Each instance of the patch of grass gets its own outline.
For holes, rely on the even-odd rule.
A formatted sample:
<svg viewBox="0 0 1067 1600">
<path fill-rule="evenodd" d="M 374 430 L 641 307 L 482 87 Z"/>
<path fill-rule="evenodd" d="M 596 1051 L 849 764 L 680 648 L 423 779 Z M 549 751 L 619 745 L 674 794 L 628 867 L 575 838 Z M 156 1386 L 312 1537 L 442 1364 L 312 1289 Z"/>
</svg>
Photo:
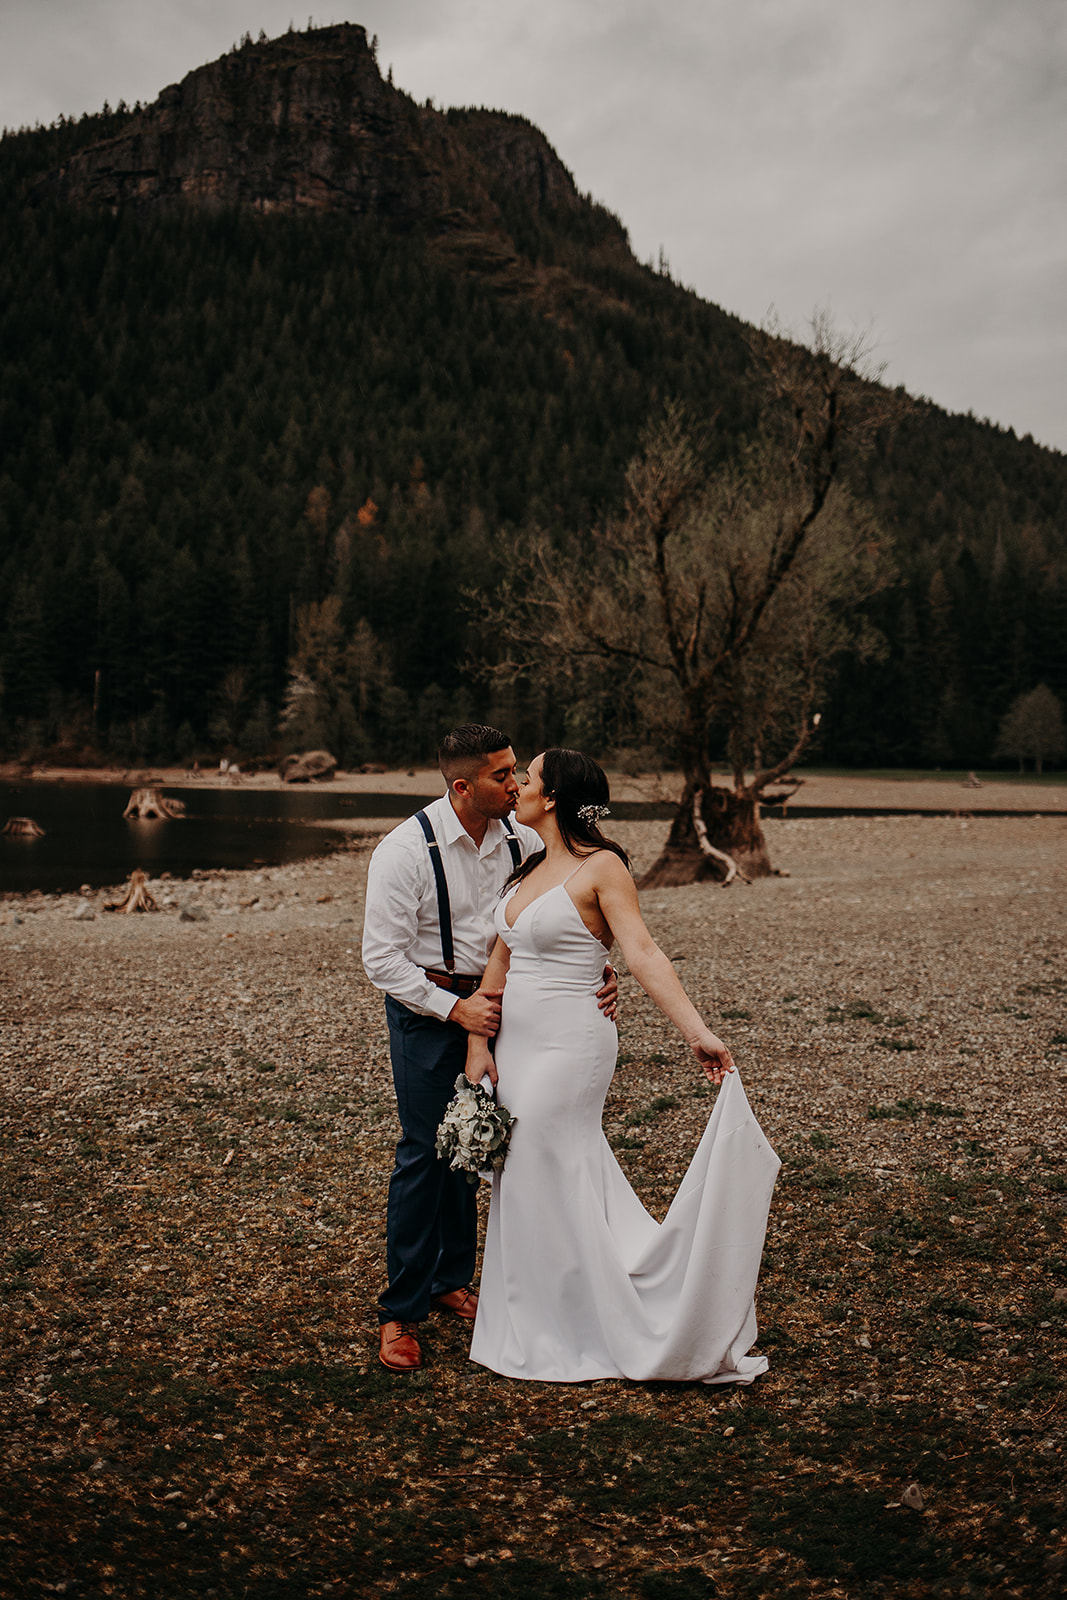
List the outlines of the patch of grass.
<svg viewBox="0 0 1067 1600">
<path fill-rule="evenodd" d="M 973 1321 L 982 1320 L 982 1314 L 971 1302 L 938 1293 L 929 1299 L 926 1308 L 930 1315 L 955 1318 L 968 1319 Z"/>
<path fill-rule="evenodd" d="M 917 1051 L 920 1047 L 912 1039 L 896 1039 L 885 1036 L 878 1036 L 875 1041 L 878 1046 L 891 1051 L 902 1052 Z"/>
<path fill-rule="evenodd" d="M 645 1125 L 653 1121 L 664 1112 L 676 1108 L 679 1104 L 678 1097 L 671 1095 L 661 1095 L 655 1097 L 647 1106 L 636 1108 L 625 1117 L 624 1122 L 626 1126 L 632 1127 Z"/>
<path fill-rule="evenodd" d="M 890 1579 L 901 1583 L 921 1577 L 927 1582 L 947 1576 L 954 1568 L 953 1552 L 941 1537 L 935 1541 L 911 1511 L 887 1508 L 884 1493 L 848 1483 L 814 1483 L 809 1487 L 772 1496 L 761 1494 L 755 1497 L 752 1529 L 759 1536 L 801 1558 L 811 1576 L 835 1581 L 850 1580 L 862 1582 Z"/>
<path fill-rule="evenodd" d="M 841 1005 L 834 1005 L 828 1008 L 827 1021 L 854 1020 L 865 1020 L 875 1025 L 886 1023 L 887 1018 L 864 1000 L 854 1000 Z"/>
<path fill-rule="evenodd" d="M 911 1096 L 896 1100 L 892 1105 L 869 1105 L 867 1111 L 867 1120 L 894 1119 L 898 1120 L 915 1119 L 921 1115 L 960 1118 L 965 1115 L 963 1108 L 949 1106 L 937 1101 L 922 1102 Z"/>
<path fill-rule="evenodd" d="M 718 1592 L 715 1582 L 700 1567 L 686 1566 L 671 1572 L 658 1572 L 647 1574 L 640 1579 L 640 1593 L 644 1600 L 711 1600 Z"/>
<path fill-rule="evenodd" d="M 751 1011 L 741 1008 L 725 1008 L 720 1011 L 720 1016 L 725 1020 L 752 1020 L 752 1015 Z"/>
<path fill-rule="evenodd" d="M 70 1372 L 56 1377 L 56 1388 L 71 1399 L 104 1414 L 120 1417 L 124 1425 L 154 1432 L 162 1427 L 178 1428 L 233 1415 L 237 1408 L 236 1396 L 224 1388 L 177 1374 L 167 1364 L 104 1368 L 84 1373 Z"/>
<path fill-rule="evenodd" d="M 457 1564 L 402 1582 L 395 1591 L 400 1600 L 468 1600 L 544 1600 L 589 1600 L 610 1594 L 598 1576 L 560 1567 L 542 1559 L 521 1557 L 507 1560 L 481 1561 L 472 1568 Z"/>
<path fill-rule="evenodd" d="M 835 1147 L 835 1142 L 831 1137 L 821 1130 L 815 1130 L 809 1136 L 809 1142 L 814 1149 L 822 1151 L 828 1150 Z"/>
<path fill-rule="evenodd" d="M 263 1368 L 252 1373 L 249 1380 L 258 1393 L 273 1400 L 325 1401 L 349 1409 L 368 1401 L 392 1398 L 396 1392 L 396 1378 L 380 1367 L 366 1371 L 350 1366 L 301 1363 L 277 1369 Z"/>
<path fill-rule="evenodd" d="M 877 1253 L 886 1254 L 908 1249 L 926 1240 L 928 1233 L 928 1224 L 923 1218 L 901 1210 L 894 1211 L 882 1226 L 870 1232 L 868 1239 L 871 1249 Z"/>
<path fill-rule="evenodd" d="M 1021 1405 L 1042 1397 L 1048 1397 L 1060 1393 L 1064 1386 L 1064 1378 L 1049 1365 L 1042 1365 L 1009 1386 L 1006 1391 L 1006 1398 L 1010 1401 Z"/>
<path fill-rule="evenodd" d="M 8 1270 L 16 1273 L 20 1273 L 37 1266 L 43 1258 L 43 1251 L 27 1246 L 18 1246 L 10 1253 L 5 1264 Z"/>
<path fill-rule="evenodd" d="M 263 1072 L 273 1072 L 277 1070 L 277 1064 L 270 1059 L 261 1057 L 243 1049 L 238 1049 L 233 1052 L 235 1061 L 239 1064 L 252 1070 Z"/>
<path fill-rule="evenodd" d="M 853 1179 L 848 1173 L 825 1162 L 815 1161 L 810 1156 L 805 1159 L 803 1155 L 788 1162 L 788 1182 L 803 1190 L 814 1189 L 828 1193 L 834 1191 L 849 1192 Z"/>
</svg>

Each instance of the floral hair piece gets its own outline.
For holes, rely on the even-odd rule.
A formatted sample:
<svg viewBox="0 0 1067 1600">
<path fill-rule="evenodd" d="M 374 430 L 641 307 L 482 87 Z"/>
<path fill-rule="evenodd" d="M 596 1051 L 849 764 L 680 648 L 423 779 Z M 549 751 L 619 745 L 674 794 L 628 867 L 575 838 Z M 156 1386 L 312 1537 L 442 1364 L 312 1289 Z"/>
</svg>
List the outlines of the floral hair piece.
<svg viewBox="0 0 1067 1600">
<path fill-rule="evenodd" d="M 596 823 L 610 815 L 610 809 L 607 805 L 586 804 L 578 808 L 577 815 L 586 824 Z"/>
</svg>

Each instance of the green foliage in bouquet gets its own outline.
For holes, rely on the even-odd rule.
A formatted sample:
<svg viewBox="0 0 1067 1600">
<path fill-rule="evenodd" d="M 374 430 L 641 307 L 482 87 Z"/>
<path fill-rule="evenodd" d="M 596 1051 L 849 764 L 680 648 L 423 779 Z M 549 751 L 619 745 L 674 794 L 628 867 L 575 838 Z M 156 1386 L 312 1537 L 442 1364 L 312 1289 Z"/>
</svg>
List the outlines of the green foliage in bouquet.
<svg viewBox="0 0 1067 1600">
<path fill-rule="evenodd" d="M 473 1084 L 461 1073 L 456 1080 L 456 1093 L 450 1102 L 437 1132 L 436 1147 L 438 1158 L 448 1160 L 451 1169 L 463 1171 L 471 1184 L 476 1184 L 482 1172 L 502 1171 L 515 1119 L 507 1108 L 499 1104 L 482 1084 Z"/>
</svg>

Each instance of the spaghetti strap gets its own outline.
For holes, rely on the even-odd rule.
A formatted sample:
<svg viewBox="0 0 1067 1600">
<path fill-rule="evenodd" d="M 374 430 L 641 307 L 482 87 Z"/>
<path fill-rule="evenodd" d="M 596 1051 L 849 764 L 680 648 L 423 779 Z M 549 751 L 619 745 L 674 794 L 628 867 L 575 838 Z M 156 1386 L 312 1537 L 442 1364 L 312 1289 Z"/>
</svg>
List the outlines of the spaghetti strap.
<svg viewBox="0 0 1067 1600">
<path fill-rule="evenodd" d="M 585 864 L 594 856 L 598 854 L 605 853 L 602 849 L 598 849 L 591 852 L 583 858 L 577 867 L 563 881 L 560 887 L 566 887 L 574 876 L 581 871 Z"/>
</svg>

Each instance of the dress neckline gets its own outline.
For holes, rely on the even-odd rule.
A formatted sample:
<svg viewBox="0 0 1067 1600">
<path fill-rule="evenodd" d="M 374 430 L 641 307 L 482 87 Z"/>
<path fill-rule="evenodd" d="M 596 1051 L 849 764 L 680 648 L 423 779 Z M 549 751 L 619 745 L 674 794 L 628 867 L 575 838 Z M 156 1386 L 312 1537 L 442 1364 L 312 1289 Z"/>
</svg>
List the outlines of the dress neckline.
<svg viewBox="0 0 1067 1600">
<path fill-rule="evenodd" d="M 564 880 L 539 894 L 517 913 L 514 923 L 508 921 L 507 906 L 521 885 L 516 884 L 501 908 L 502 919 L 508 932 L 514 931 L 522 917 L 546 898 L 559 890 L 567 891 L 567 885 L 590 857 L 601 852 L 592 850 Z M 611 945 L 605 946 L 602 939 L 588 928 L 572 896 L 567 892 L 566 897 L 585 932 L 606 954 L 610 953 Z"/>
<path fill-rule="evenodd" d="M 592 857 L 602 852 L 598 849 L 594 849 L 583 856 L 564 880 L 539 894 L 518 912 L 514 923 L 510 923 L 507 918 L 506 907 L 510 900 L 518 891 L 522 884 L 515 884 L 511 894 L 504 903 L 504 921 L 510 932 L 516 926 L 518 921 L 528 910 L 557 889 L 565 888 L 569 883 Z M 572 898 L 571 903 L 575 904 Z"/>
<path fill-rule="evenodd" d="M 516 885 L 508 899 L 504 904 L 503 917 L 509 932 L 513 931 L 518 922 L 525 914 L 546 897 L 560 889 L 564 889 L 568 880 L 551 887 L 535 897 L 517 913 L 514 923 L 509 922 L 507 916 L 507 905 L 520 886 Z M 568 894 L 568 899 L 572 898 Z"/>
</svg>

